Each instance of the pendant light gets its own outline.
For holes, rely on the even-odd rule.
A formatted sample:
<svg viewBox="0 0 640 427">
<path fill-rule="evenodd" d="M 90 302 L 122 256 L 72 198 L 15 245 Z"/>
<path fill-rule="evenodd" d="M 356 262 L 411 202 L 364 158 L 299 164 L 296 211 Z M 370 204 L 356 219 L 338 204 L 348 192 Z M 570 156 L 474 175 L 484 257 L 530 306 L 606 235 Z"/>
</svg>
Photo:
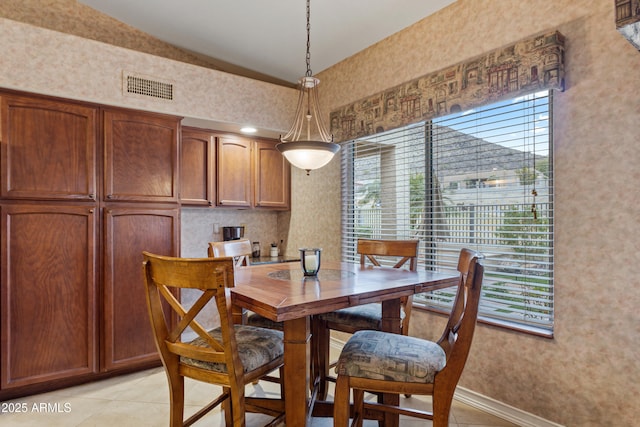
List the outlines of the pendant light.
<svg viewBox="0 0 640 427">
<path fill-rule="evenodd" d="M 290 129 L 286 135 L 280 137 L 281 142 L 275 146 L 293 166 L 306 170 L 307 176 L 311 170 L 320 168 L 326 165 L 340 149 L 339 145 L 333 142 L 333 136 L 328 131 L 320 113 L 317 89 L 320 80 L 313 77 L 310 65 L 310 0 L 307 0 L 307 18 L 306 75 L 299 80 L 300 89 L 295 119 Z"/>
</svg>

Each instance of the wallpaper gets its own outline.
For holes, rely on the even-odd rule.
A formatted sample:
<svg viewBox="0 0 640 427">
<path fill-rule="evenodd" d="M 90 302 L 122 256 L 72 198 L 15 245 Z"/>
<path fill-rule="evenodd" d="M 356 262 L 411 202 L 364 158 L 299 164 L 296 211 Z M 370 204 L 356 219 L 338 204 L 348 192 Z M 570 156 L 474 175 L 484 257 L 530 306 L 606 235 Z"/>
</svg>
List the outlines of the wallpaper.
<svg viewBox="0 0 640 427">
<path fill-rule="evenodd" d="M 458 0 L 452 5 L 322 72 L 323 89 L 322 98 L 331 111 L 413 80 L 541 32 L 558 31 L 565 37 L 565 92 L 554 92 L 553 108 L 555 232 L 555 338 L 547 339 L 482 324 L 478 327 L 460 386 L 563 426 L 636 426 L 640 417 L 640 406 L 627 403 L 630 396 L 640 395 L 638 344 L 640 337 L 640 290 L 635 272 L 640 251 L 640 153 L 636 129 L 640 110 L 640 98 L 636 89 L 640 86 L 640 53 L 616 30 L 614 1 L 606 0 L 576 2 L 572 0 L 528 1 L 494 0 L 490 1 Z M 440 337 L 444 317 L 413 310 L 411 334 L 433 339 Z"/>
<path fill-rule="evenodd" d="M 277 134 L 288 128 L 294 115 L 297 96 L 297 90 L 165 58 L 67 34 L 61 33 L 6 19 L 0 17 L 0 41 L 2 48 L 2 60 L 0 64 L 0 87 L 111 105 L 170 114 L 207 122 L 208 126 L 214 127 L 218 123 L 240 126 L 248 122 L 261 129 L 271 130 Z M 173 85 L 173 100 L 167 100 L 130 94 L 123 90 L 123 83 L 127 74 L 139 75 Z"/>
</svg>

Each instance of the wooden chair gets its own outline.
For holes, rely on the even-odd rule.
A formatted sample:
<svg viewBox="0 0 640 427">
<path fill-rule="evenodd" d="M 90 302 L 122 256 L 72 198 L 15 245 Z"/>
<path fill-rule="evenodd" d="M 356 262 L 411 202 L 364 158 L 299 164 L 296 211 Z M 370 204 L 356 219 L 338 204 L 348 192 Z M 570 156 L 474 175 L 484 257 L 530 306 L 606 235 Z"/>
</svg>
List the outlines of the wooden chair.
<svg viewBox="0 0 640 427">
<path fill-rule="evenodd" d="M 218 242 L 209 242 L 208 252 L 208 256 L 213 258 L 226 257 L 233 257 L 237 267 L 250 265 L 250 261 L 252 252 L 252 247 L 248 239 L 235 240 Z M 234 320 L 237 323 L 241 323 L 249 325 L 268 328 L 272 329 L 283 330 L 283 326 L 282 322 L 275 322 L 271 320 L 252 312 L 243 312 L 238 314 Z"/>
<path fill-rule="evenodd" d="M 214 408 L 222 404 L 227 426 L 245 426 L 245 412 L 260 412 L 275 417 L 271 425 L 281 422 L 284 415 L 284 403 L 283 399 L 245 397 L 245 385 L 264 377 L 279 367 L 281 379 L 284 360 L 283 334 L 279 331 L 233 324 L 229 288 L 234 286 L 234 261 L 231 257 L 216 259 L 209 258 L 199 259 L 174 258 L 143 252 L 144 259 L 143 266 L 148 309 L 155 340 L 168 379 L 170 396 L 170 427 L 191 425 Z M 184 422 L 184 377 L 222 386 L 221 394 Z M 204 308 L 219 311 L 220 327 L 207 331 L 195 318 Z M 200 296 L 190 309 L 185 308 L 176 297 L 181 288 L 200 292 Z M 195 339 L 183 341 L 184 335 L 194 333 Z"/>
<path fill-rule="evenodd" d="M 452 398 L 469 353 L 477 318 L 483 275 L 483 266 L 478 262 L 480 254 L 464 248 L 460 254 L 458 265 L 460 279 L 451 313 L 443 334 L 436 343 L 414 337 L 375 331 L 359 331 L 352 336 L 342 350 L 336 369 L 338 375 L 336 384 L 334 414 L 334 426 L 340 427 L 348 425 L 350 410 L 350 389 L 353 389 L 354 400 L 353 425 L 361 427 L 365 409 L 369 409 L 433 420 L 433 427 L 447 427 Z M 433 408 L 430 412 L 364 401 L 364 392 L 432 395 Z"/>
<path fill-rule="evenodd" d="M 381 330 L 382 322 L 382 303 L 373 303 L 338 310 L 318 316 L 314 319 L 313 327 L 316 339 L 314 343 L 314 367 L 318 384 L 318 397 L 325 400 L 328 391 L 327 382 L 335 380 L 328 373 L 333 364 L 329 362 L 330 340 L 330 331 L 333 330 L 352 334 L 360 330 Z M 415 271 L 417 267 L 418 246 L 419 240 L 381 240 L 359 239 L 357 243 L 357 252 L 360 256 L 360 264 L 364 267 L 368 262 L 376 266 L 381 266 L 381 257 L 393 258 L 393 268 L 401 268 L 407 265 L 411 271 Z M 404 336 L 408 334 L 412 302 L 412 297 L 406 297 L 401 300 L 401 332 Z"/>
<path fill-rule="evenodd" d="M 248 239 L 238 239 L 240 240 L 235 240 L 216 242 L 210 242 L 208 249 L 208 256 L 216 258 L 225 257 L 233 257 L 237 266 L 245 266 L 250 265 L 252 252 L 252 245 Z"/>
</svg>

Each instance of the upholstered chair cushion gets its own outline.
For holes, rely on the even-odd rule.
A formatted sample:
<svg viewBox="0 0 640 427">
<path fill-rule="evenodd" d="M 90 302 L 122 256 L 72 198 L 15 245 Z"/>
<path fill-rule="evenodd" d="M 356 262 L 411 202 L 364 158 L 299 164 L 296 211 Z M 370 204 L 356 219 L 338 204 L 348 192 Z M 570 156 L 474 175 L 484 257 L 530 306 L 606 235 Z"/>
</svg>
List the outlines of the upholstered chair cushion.
<svg viewBox="0 0 640 427">
<path fill-rule="evenodd" d="M 381 330 L 382 328 L 381 322 L 382 316 L 382 305 L 379 303 L 371 303 L 337 310 L 327 313 L 321 315 L 321 318 L 329 322 L 344 324 L 351 326 L 357 329 L 368 329 Z M 405 315 L 404 310 L 401 310 L 401 319 L 404 319 Z"/>
<path fill-rule="evenodd" d="M 283 331 L 284 327 L 282 322 L 273 321 L 258 314 L 252 312 L 248 312 L 247 317 L 246 324 L 257 327 L 272 329 Z"/>
<path fill-rule="evenodd" d="M 234 325 L 238 351 L 245 373 L 253 370 L 274 360 L 283 355 L 284 351 L 283 338 L 283 332 L 275 330 L 261 328 L 245 325 Z M 224 373 L 227 372 L 226 365 L 222 364 L 197 360 L 185 357 L 181 357 L 181 362 L 192 366 Z M 207 332 L 218 341 L 222 343 L 222 336 L 220 328 L 216 328 Z M 200 336 L 190 343 L 200 347 L 208 346 Z"/>
<path fill-rule="evenodd" d="M 443 369 L 446 364 L 446 356 L 444 350 L 436 343 L 414 337 L 376 331 L 357 331 L 345 345 L 342 351 L 335 370 L 338 375 L 403 382 L 432 383 L 436 373 Z"/>
</svg>

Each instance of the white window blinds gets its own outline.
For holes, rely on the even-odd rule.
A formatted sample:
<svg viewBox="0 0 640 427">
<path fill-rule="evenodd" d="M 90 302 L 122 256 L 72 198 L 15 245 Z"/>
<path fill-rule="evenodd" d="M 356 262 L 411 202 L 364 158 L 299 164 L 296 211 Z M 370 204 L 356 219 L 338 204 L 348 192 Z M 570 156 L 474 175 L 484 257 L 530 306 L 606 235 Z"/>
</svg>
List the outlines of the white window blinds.
<svg viewBox="0 0 640 427">
<path fill-rule="evenodd" d="M 424 224 L 425 202 L 425 127 L 423 123 L 373 136 L 365 141 L 354 141 L 343 145 L 342 163 L 343 203 L 342 233 L 343 257 L 348 260 L 356 261 L 356 242 L 358 238 L 391 239 L 403 239 L 418 238 L 425 242 Z"/>
<path fill-rule="evenodd" d="M 542 92 L 488 106 L 477 110 L 457 113 L 428 122 L 376 135 L 364 141 L 352 141 L 343 146 L 343 254 L 345 259 L 355 261 L 355 243 L 358 238 L 404 239 L 416 238 L 421 240 L 419 266 L 437 270 L 455 269 L 459 250 L 468 247 L 484 253 L 485 272 L 480 317 L 485 320 L 531 330 L 544 335 L 551 335 L 553 320 L 553 194 L 550 93 Z M 415 304 L 437 309 L 448 309 L 454 295 L 449 289 L 414 298 Z"/>
</svg>

